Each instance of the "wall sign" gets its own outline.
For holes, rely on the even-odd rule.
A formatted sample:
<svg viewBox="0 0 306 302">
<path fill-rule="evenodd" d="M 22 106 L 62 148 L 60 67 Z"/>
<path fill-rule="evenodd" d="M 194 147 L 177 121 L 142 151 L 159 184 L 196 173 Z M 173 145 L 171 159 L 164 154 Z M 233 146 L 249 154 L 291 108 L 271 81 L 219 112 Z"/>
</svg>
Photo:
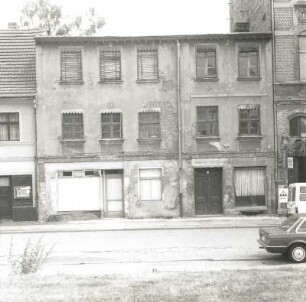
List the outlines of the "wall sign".
<svg viewBox="0 0 306 302">
<path fill-rule="evenodd" d="M 30 198 L 31 196 L 31 186 L 14 186 L 14 197 L 15 199 L 24 198 Z"/>
<path fill-rule="evenodd" d="M 288 157 L 287 160 L 287 165 L 288 169 L 293 169 L 293 157 Z"/>
<path fill-rule="evenodd" d="M 280 187 L 278 190 L 278 199 L 279 203 L 287 203 L 288 201 L 288 188 L 286 188 Z"/>
</svg>

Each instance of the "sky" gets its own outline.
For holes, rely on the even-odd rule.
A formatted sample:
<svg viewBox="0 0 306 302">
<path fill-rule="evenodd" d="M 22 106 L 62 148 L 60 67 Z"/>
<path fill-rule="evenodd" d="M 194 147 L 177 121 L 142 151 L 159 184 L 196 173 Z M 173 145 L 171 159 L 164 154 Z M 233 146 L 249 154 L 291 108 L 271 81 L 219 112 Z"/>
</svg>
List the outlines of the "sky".
<svg viewBox="0 0 306 302">
<path fill-rule="evenodd" d="M 120 35 L 124 36 L 131 35 L 164 35 L 187 34 L 225 33 L 229 32 L 229 9 L 228 0 L 155 0 L 153 1 L 139 0 L 51 0 L 52 3 L 62 7 L 63 15 L 78 15 L 85 11 L 88 7 L 95 7 L 98 13 L 104 17 L 106 24 L 101 33 L 103 35 Z M 26 0 L 0 0 L 0 29 L 7 29 L 7 23 L 19 20 L 20 11 Z"/>
</svg>

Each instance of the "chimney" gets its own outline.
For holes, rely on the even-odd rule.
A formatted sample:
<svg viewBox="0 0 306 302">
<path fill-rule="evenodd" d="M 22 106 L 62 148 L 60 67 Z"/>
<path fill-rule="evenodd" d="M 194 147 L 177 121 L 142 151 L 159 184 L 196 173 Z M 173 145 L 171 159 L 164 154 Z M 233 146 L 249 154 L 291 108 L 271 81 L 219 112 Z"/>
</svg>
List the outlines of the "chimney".
<svg viewBox="0 0 306 302">
<path fill-rule="evenodd" d="M 8 29 L 11 30 L 17 30 L 18 28 L 18 26 L 16 22 L 9 22 L 8 25 Z"/>
</svg>

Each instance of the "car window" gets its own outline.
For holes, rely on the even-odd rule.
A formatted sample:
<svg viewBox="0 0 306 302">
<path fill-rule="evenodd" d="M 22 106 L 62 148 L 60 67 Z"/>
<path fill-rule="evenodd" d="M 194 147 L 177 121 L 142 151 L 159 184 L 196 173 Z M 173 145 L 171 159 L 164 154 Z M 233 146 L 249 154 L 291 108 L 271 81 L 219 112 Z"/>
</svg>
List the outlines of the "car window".
<svg viewBox="0 0 306 302">
<path fill-rule="evenodd" d="M 306 186 L 301 186 L 300 189 L 300 193 L 306 193 Z"/>
<path fill-rule="evenodd" d="M 306 201 L 306 194 L 300 194 L 300 201 Z"/>
<path fill-rule="evenodd" d="M 304 221 L 300 226 L 298 229 L 298 232 L 301 233 L 306 233 L 306 220 L 304 220 Z"/>
<path fill-rule="evenodd" d="M 295 201 L 296 189 L 296 187 L 293 187 L 292 190 L 292 197 L 291 201 Z"/>
<path fill-rule="evenodd" d="M 279 226 L 283 229 L 288 229 L 300 218 L 297 216 L 293 215 L 291 216 L 290 216 Z"/>
</svg>

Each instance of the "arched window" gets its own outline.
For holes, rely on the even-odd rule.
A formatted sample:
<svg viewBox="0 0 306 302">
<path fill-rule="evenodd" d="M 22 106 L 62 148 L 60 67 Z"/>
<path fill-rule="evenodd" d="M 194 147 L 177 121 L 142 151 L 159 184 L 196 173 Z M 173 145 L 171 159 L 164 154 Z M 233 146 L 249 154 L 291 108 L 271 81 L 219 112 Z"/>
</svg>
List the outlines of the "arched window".
<svg viewBox="0 0 306 302">
<path fill-rule="evenodd" d="M 306 116 L 296 116 L 291 119 L 290 120 L 290 136 L 302 137 L 306 137 Z"/>
</svg>

